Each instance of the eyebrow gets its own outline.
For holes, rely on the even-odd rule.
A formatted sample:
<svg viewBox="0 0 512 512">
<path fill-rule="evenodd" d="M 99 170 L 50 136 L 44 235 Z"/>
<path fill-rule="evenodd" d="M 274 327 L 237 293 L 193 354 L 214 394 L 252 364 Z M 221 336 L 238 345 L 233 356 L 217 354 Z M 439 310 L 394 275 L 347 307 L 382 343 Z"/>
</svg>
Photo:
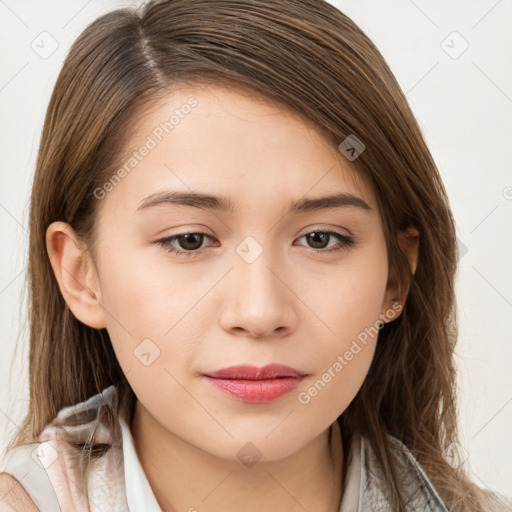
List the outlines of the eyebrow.
<svg viewBox="0 0 512 512">
<path fill-rule="evenodd" d="M 153 193 L 142 200 L 136 211 L 139 211 L 153 207 L 163 205 L 176 205 L 192 207 L 204 210 L 210 210 L 224 212 L 234 213 L 235 209 L 235 204 L 232 199 L 226 196 L 219 196 L 203 193 L 194 192 L 164 191 L 163 192 Z M 288 213 L 298 213 L 345 207 L 352 207 L 367 211 L 373 210 L 363 199 L 347 192 L 340 192 L 321 197 L 313 198 L 303 198 L 291 202 Z"/>
</svg>

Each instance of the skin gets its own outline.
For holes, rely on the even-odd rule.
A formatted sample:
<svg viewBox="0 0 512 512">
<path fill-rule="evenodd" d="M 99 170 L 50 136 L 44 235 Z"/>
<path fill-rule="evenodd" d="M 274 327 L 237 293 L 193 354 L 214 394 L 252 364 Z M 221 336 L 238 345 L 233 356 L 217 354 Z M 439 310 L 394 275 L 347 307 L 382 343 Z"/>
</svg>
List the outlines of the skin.
<svg viewBox="0 0 512 512">
<path fill-rule="evenodd" d="M 340 443 L 329 444 L 331 426 L 352 400 L 363 383 L 374 354 L 376 335 L 305 405 L 298 400 L 350 346 L 360 333 L 377 323 L 397 299 L 403 304 L 406 295 L 399 293 L 398 280 L 389 275 L 384 231 L 373 191 L 339 151 L 326 143 L 314 125 L 277 105 L 232 88 L 184 86 L 173 91 L 132 126 L 126 154 L 140 147 L 156 127 L 192 96 L 199 102 L 101 201 L 97 222 L 98 240 L 93 259 L 67 223 L 53 222 L 47 229 L 47 249 L 62 294 L 74 315 L 90 327 L 107 329 L 122 368 L 139 401 L 131 429 L 141 464 L 163 511 L 338 511 L 342 496 Z M 255 404 L 238 401 L 213 389 L 200 373 L 240 364 L 263 366 L 275 361 L 309 373 L 297 389 L 270 403 Z M 166 205 L 136 211 L 144 197 L 161 190 L 195 191 L 230 196 L 236 203 L 235 213 L 207 211 L 188 206 Z M 290 201 L 334 192 L 349 192 L 365 200 L 372 209 L 367 211 L 350 207 L 286 214 Z M 172 246 L 183 251 L 193 246 L 196 253 L 189 258 L 169 253 L 154 241 L 186 232 L 203 232 L 209 235 L 200 240 L 174 239 Z M 324 252 L 341 245 L 335 236 L 316 242 L 305 235 L 330 228 L 355 239 L 354 246 L 328 253 Z M 249 264 L 236 250 L 248 236 L 254 238 L 263 252 Z M 250 441 L 262 455 L 256 464 L 247 468 L 236 455 Z M 417 257 L 417 240 L 403 236 L 398 239 L 414 273 Z M 158 349 L 160 355 L 147 366 L 135 355 L 142 341 L 149 339 L 151 358 Z"/>
</svg>

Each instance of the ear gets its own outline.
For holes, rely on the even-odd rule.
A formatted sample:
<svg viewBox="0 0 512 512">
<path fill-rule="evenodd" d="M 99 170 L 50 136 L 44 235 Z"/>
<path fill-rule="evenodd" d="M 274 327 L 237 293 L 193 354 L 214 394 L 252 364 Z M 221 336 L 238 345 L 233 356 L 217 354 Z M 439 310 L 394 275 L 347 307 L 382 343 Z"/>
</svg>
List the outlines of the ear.
<svg viewBox="0 0 512 512">
<path fill-rule="evenodd" d="M 85 247 L 69 224 L 58 221 L 50 224 L 46 231 L 46 246 L 52 268 L 64 299 L 76 318 L 90 327 L 99 329 L 106 327 L 104 308 L 101 304 L 101 293 L 98 276 L 92 259 Z"/>
<path fill-rule="evenodd" d="M 392 265 L 391 271 L 389 276 L 381 314 L 381 319 L 385 324 L 395 319 L 401 312 L 405 303 L 410 286 L 410 273 L 399 276 Z M 397 238 L 398 245 L 406 257 L 412 274 L 416 272 L 419 246 L 419 230 L 412 226 L 403 231 L 399 232 Z"/>
</svg>

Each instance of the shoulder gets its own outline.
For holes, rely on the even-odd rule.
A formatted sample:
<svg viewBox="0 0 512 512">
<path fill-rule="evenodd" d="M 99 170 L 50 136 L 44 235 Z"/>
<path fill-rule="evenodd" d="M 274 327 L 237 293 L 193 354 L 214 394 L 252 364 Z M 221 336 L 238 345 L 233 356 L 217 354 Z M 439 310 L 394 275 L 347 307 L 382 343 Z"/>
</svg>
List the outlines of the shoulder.
<svg viewBox="0 0 512 512">
<path fill-rule="evenodd" d="M 9 511 L 13 508 L 20 511 L 59 510 L 57 498 L 51 482 L 38 454 L 41 443 L 37 442 L 18 446 L 8 451 L 0 460 L 0 512 L 4 512 L 3 503 L 10 505 L 5 511 Z"/>
<path fill-rule="evenodd" d="M 0 512 L 40 512 L 28 493 L 19 481 L 13 476 L 8 473 L 0 473 Z"/>
<path fill-rule="evenodd" d="M 45 426 L 34 442 L 17 446 L 8 451 L 0 459 L 0 512 L 37 512 L 41 510 L 60 510 L 59 504 L 69 498 L 70 482 L 81 490 L 87 488 L 87 478 L 102 474 L 96 462 L 89 467 L 87 458 L 82 459 L 82 447 L 85 440 L 94 439 L 93 445 L 100 445 L 105 456 L 103 466 L 122 460 L 122 434 L 117 415 L 117 391 L 115 386 L 109 386 L 99 393 L 82 402 L 61 409 L 55 418 Z M 85 462 L 84 468 L 76 462 Z M 115 489 L 119 493 L 123 490 Z"/>
<path fill-rule="evenodd" d="M 442 500 L 434 486 L 409 449 L 398 439 L 387 433 L 387 438 L 394 456 L 394 464 L 400 478 L 401 490 L 411 507 L 410 510 L 429 510 L 433 512 L 448 512 L 446 505 Z M 363 494 L 363 510 L 374 510 L 375 503 L 379 506 L 378 510 L 388 510 L 391 505 L 391 489 L 385 469 L 382 467 L 371 443 L 367 438 L 362 437 L 361 458 L 362 462 Z"/>
<path fill-rule="evenodd" d="M 425 501 L 431 507 L 427 510 L 444 511 L 448 511 L 447 506 L 443 502 L 433 484 L 427 476 L 426 473 L 407 446 L 398 439 L 388 434 L 388 438 L 393 446 L 392 450 L 396 455 L 400 470 L 404 476 L 403 482 L 405 487 L 413 491 L 411 498 L 420 502 Z M 478 496 L 479 502 L 483 509 L 490 512 L 512 512 L 512 500 L 508 496 L 486 489 L 480 487 L 475 484 L 475 486 L 478 490 Z M 418 506 L 415 510 L 424 510 Z"/>
</svg>

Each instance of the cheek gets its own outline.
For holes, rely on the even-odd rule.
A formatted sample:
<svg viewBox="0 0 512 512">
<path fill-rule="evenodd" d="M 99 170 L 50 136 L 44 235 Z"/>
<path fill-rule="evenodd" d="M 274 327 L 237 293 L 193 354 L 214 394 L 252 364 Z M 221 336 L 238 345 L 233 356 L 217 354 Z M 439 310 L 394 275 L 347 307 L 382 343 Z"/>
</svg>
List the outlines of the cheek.
<svg viewBox="0 0 512 512">
<path fill-rule="evenodd" d="M 327 407 L 334 403 L 340 408 L 339 414 L 346 408 L 361 386 L 367 374 L 374 354 L 379 332 L 378 327 L 387 280 L 387 262 L 381 253 L 375 252 L 372 257 L 362 260 L 356 265 L 343 269 L 335 277 L 339 285 L 326 288 L 319 303 L 321 314 L 320 318 L 328 329 L 324 328 L 324 335 L 317 338 L 315 354 L 311 354 L 311 358 L 318 361 L 318 372 L 305 391 L 303 399 L 299 398 L 299 402 L 306 403 L 317 401 L 319 407 Z"/>
<path fill-rule="evenodd" d="M 171 276 L 159 258 L 151 258 L 152 248 L 142 249 L 120 238 L 110 249 L 108 255 L 103 258 L 102 294 L 106 308 L 116 319 L 109 319 L 113 327 L 116 322 L 126 329 L 134 338 L 142 336 L 147 337 L 154 336 L 161 337 L 172 325 L 173 306 L 179 306 L 182 292 L 187 289 L 179 279 L 179 272 Z"/>
<path fill-rule="evenodd" d="M 102 297 L 107 319 L 107 328 L 117 357 L 124 372 L 133 378 L 137 375 L 147 378 L 148 373 L 159 378 L 166 377 L 165 370 L 175 373 L 175 368 L 184 368 L 192 354 L 198 334 L 198 325 L 194 313 L 194 308 L 201 296 L 206 294 L 211 284 L 207 278 L 198 280 L 197 285 L 192 286 L 190 273 L 178 270 L 171 273 L 165 263 L 165 256 L 156 258 L 149 266 L 147 256 L 140 250 L 112 250 L 104 261 L 102 285 Z"/>
<path fill-rule="evenodd" d="M 324 415 L 328 417 L 334 413 L 336 418 L 342 413 L 354 398 L 365 380 L 373 358 L 378 337 L 378 324 L 376 319 L 380 310 L 380 301 L 376 301 L 374 297 L 363 294 L 356 297 L 353 296 L 345 301 L 345 308 L 337 309 L 337 315 L 330 316 L 332 333 L 328 333 L 324 336 L 316 338 L 317 342 L 314 353 L 310 354 L 309 360 L 318 362 L 315 366 L 316 372 L 309 378 L 298 397 L 298 402 L 309 408 L 312 414 Z"/>
<path fill-rule="evenodd" d="M 387 284 L 387 261 L 385 255 L 377 248 L 373 251 L 363 251 L 341 268 L 333 270 L 329 280 L 324 279 L 323 285 L 318 290 L 317 294 L 318 298 L 317 305 L 320 317 L 330 329 L 325 336 L 339 342 L 335 344 L 335 349 L 339 350 L 365 330 L 376 325 L 381 313 Z"/>
</svg>

